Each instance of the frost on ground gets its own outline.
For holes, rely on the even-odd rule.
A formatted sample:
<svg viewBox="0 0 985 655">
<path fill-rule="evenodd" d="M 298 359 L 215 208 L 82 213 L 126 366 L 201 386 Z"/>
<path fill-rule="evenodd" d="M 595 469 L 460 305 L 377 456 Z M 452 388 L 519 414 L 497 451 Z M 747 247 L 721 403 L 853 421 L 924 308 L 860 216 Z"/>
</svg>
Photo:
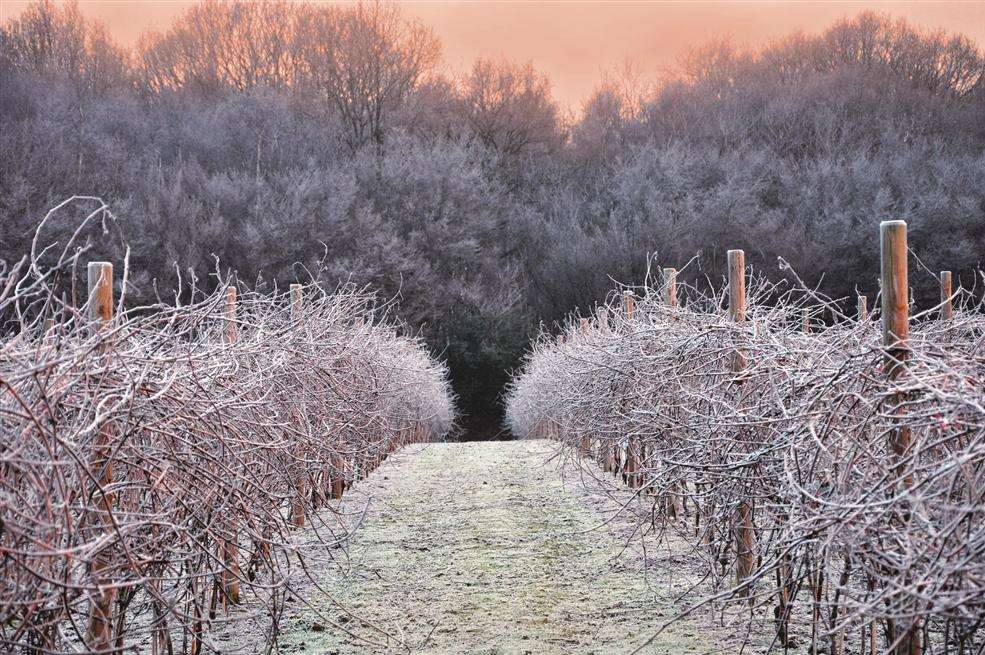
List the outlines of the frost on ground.
<svg viewBox="0 0 985 655">
<path fill-rule="evenodd" d="M 555 444 L 533 441 L 420 445 L 402 450 L 350 493 L 342 508 L 362 523 L 348 547 L 348 558 L 321 565 L 317 574 L 322 592 L 312 589 L 308 600 L 316 609 L 297 608 L 282 627 L 281 652 L 362 653 L 629 653 L 647 640 L 683 606 L 673 599 L 695 580 L 684 572 L 646 577 L 641 549 L 630 548 L 618 522 L 600 510 L 603 503 L 573 477 L 566 481 L 552 457 Z M 723 650 L 712 641 L 701 617 L 676 622 L 642 651 L 648 653 L 705 653 Z"/>
</svg>

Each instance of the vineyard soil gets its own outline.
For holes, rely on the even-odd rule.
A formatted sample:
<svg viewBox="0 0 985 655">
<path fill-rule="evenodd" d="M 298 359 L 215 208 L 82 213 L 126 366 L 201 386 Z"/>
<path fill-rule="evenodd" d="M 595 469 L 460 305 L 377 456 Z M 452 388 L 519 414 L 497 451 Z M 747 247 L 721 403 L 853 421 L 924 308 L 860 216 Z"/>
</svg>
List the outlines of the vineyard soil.
<svg viewBox="0 0 985 655">
<path fill-rule="evenodd" d="M 618 499 L 602 498 L 572 470 L 566 475 L 552 458 L 554 444 L 532 441 L 424 445 L 405 448 L 347 495 L 342 507 L 351 521 L 361 523 L 344 555 L 321 565 L 316 577 L 327 594 L 313 590 L 308 599 L 315 609 L 298 606 L 288 618 L 280 642 L 282 652 L 340 653 L 404 652 L 423 653 L 628 653 L 644 642 L 683 605 L 674 599 L 697 579 L 683 560 L 675 561 L 674 549 L 648 544 L 645 552 L 626 530 L 632 522 L 612 512 L 619 507 Z M 644 650 L 648 653 L 705 653 L 728 650 L 710 640 L 707 613 L 672 625 Z M 662 559 L 648 577 L 643 569 Z"/>
</svg>

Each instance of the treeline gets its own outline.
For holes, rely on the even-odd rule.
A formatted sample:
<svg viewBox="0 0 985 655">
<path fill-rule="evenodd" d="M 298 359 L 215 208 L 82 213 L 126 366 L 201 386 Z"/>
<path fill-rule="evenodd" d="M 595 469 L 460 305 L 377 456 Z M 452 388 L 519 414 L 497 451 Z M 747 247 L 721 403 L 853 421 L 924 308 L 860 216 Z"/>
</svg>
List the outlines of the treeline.
<svg viewBox="0 0 985 655">
<path fill-rule="evenodd" d="M 773 273 L 781 256 L 809 283 L 834 296 L 873 291 L 875 263 L 867 247 L 879 219 L 907 219 L 913 246 L 930 270 L 952 268 L 967 285 L 985 250 L 985 65 L 981 50 L 964 37 L 923 31 L 873 13 L 841 21 L 817 36 L 797 35 L 754 52 L 741 52 L 720 41 L 685 55 L 677 76 L 649 86 L 625 74 L 603 81 L 576 119 L 568 119 L 551 94 L 549 80 L 530 65 L 480 60 L 463 74 L 451 75 L 441 67 L 440 44 L 429 28 L 405 17 L 395 5 L 324 6 L 287 3 L 204 3 L 191 8 L 163 33 L 149 33 L 131 50 L 121 48 L 73 5 L 36 3 L 0 29 L 0 258 L 12 262 L 28 248 L 38 219 L 56 201 L 78 192 L 107 198 L 120 220 L 116 242 L 129 244 L 133 298 L 151 298 L 194 269 L 204 285 L 217 260 L 247 281 L 260 275 L 283 282 L 312 276 L 372 285 L 399 299 L 404 320 L 421 327 L 431 346 L 449 361 L 463 413 L 494 427 L 498 408 L 493 400 L 536 326 L 602 299 L 613 282 L 642 282 L 649 251 L 663 264 L 680 266 L 701 254 L 682 275 L 692 279 L 713 275 L 726 247 L 746 248 L 752 264 Z M 72 229 L 72 217 L 64 217 L 44 238 Z"/>
</svg>

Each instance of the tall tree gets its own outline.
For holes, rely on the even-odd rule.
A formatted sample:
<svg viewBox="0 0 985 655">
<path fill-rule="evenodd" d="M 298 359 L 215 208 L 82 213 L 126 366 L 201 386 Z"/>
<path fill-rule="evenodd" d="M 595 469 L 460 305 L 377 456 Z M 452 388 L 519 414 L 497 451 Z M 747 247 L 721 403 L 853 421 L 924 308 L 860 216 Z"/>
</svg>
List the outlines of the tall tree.
<svg viewBox="0 0 985 655">
<path fill-rule="evenodd" d="M 506 61 L 497 62 L 481 59 L 476 61 L 470 71 L 460 82 L 464 111 L 471 129 L 486 145 L 506 155 L 513 156 L 530 153 L 549 154 L 557 151 L 564 142 L 557 105 L 551 94 L 549 81 L 546 76 L 536 71 L 531 64 L 516 65 Z"/>
<path fill-rule="evenodd" d="M 337 110 L 347 130 L 347 143 L 353 152 L 370 142 L 380 146 L 384 144 L 391 117 L 407 100 L 412 91 L 433 71 L 440 58 L 440 43 L 430 30 L 418 22 L 405 20 L 397 5 L 375 3 L 340 9 L 324 8 L 306 22 L 299 37 L 300 49 L 306 76 L 324 99 Z"/>
</svg>

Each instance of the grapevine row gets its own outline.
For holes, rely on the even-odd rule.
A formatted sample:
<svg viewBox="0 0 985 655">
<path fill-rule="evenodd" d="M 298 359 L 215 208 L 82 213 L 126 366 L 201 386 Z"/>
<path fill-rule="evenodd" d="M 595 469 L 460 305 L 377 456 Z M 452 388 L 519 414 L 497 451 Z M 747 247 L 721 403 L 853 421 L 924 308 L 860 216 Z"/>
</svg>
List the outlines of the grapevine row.
<svg viewBox="0 0 985 655">
<path fill-rule="evenodd" d="M 593 316 L 574 320 L 558 335 L 541 335 L 507 395 L 507 418 L 515 434 L 558 440 L 585 470 L 610 472 L 629 485 L 651 512 L 640 514 L 641 527 L 686 541 L 716 586 L 704 599 L 748 608 L 749 634 L 762 633 L 762 619 L 772 623 L 771 649 L 786 649 L 805 639 L 813 653 L 973 653 L 985 643 L 985 318 L 962 289 L 953 290 L 950 272 L 941 275 L 942 302 L 909 317 L 904 223 L 895 221 L 882 226 L 883 264 L 879 316 L 871 316 L 863 296 L 854 315 L 843 315 L 840 305 L 807 290 L 796 293 L 747 273 L 742 251 L 729 251 L 729 283 L 716 293 L 678 284 L 678 271 L 669 269 L 638 298 L 632 291 L 616 297 Z"/>
<path fill-rule="evenodd" d="M 373 316 L 373 296 L 347 287 L 327 293 L 317 285 L 293 285 L 289 292 L 258 293 L 223 284 L 213 293 L 196 292 L 192 303 L 114 309 L 113 267 L 106 263 L 89 263 L 87 300 L 77 308 L 56 290 L 77 263 L 77 254 L 46 270 L 30 257 L 0 275 L 0 317 L 4 317 L 0 362 L 0 651 L 113 652 L 133 647 L 155 653 L 223 651 L 214 634 L 236 611 L 259 627 L 260 640 L 275 644 L 285 605 L 306 565 L 295 536 L 307 523 L 326 549 L 343 546 L 346 534 L 332 501 L 402 445 L 441 438 L 454 420 L 446 367 L 431 358 L 421 342 Z"/>
</svg>

